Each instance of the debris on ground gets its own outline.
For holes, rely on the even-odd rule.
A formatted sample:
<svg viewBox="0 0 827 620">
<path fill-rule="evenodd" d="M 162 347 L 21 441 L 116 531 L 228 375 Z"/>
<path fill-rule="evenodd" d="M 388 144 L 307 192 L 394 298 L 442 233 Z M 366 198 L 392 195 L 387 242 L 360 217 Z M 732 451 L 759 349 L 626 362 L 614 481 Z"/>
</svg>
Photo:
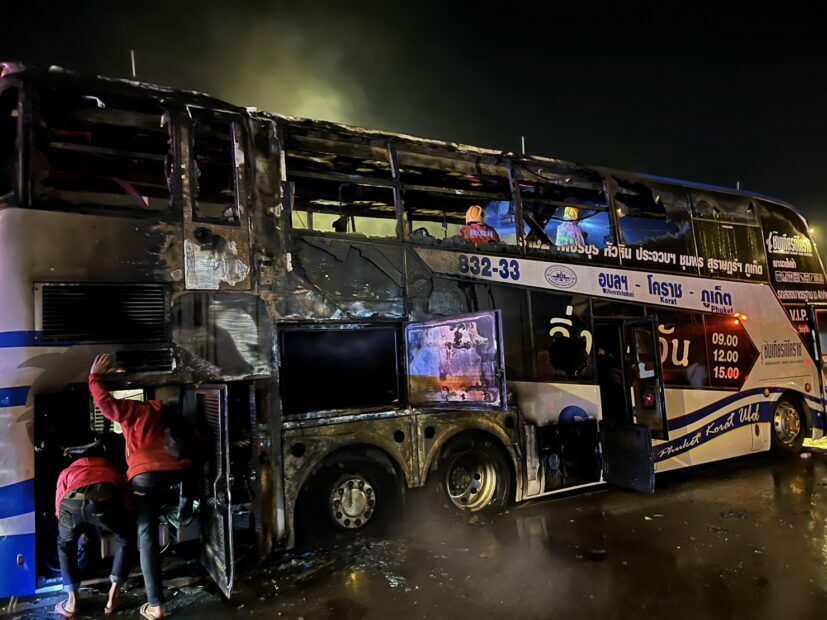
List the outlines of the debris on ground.
<svg viewBox="0 0 827 620">
<path fill-rule="evenodd" d="M 293 579 L 293 584 L 297 586 L 306 586 L 321 576 L 332 572 L 336 567 L 337 563 L 337 559 L 329 559 L 306 570 Z"/>
</svg>

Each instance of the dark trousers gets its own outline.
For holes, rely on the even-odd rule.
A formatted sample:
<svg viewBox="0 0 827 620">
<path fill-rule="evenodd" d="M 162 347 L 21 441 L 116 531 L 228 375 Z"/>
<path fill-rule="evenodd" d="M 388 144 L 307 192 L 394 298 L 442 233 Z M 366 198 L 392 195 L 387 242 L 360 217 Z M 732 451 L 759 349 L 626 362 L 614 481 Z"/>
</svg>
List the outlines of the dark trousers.
<svg viewBox="0 0 827 620">
<path fill-rule="evenodd" d="M 182 480 L 184 473 L 180 471 L 155 471 L 136 475 L 131 481 L 136 509 L 138 532 L 138 543 L 140 559 L 148 602 L 153 606 L 158 606 L 164 603 L 159 542 L 159 523 L 164 507 L 173 504 L 178 504 L 178 486 Z"/>
<path fill-rule="evenodd" d="M 110 484 L 95 484 L 72 491 L 61 502 L 59 516 L 58 553 L 64 588 L 68 592 L 76 592 L 79 584 L 78 555 L 78 528 L 86 523 L 114 534 L 116 542 L 116 548 L 110 577 L 112 582 L 121 583 L 126 580 L 134 562 L 134 517 L 123 507 L 121 490 Z"/>
</svg>

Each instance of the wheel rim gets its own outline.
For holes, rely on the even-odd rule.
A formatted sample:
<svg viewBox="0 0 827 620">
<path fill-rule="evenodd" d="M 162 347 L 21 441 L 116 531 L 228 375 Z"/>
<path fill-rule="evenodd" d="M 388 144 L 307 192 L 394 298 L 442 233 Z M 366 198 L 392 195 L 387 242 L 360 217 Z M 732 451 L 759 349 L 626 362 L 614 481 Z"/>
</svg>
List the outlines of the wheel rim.
<svg viewBox="0 0 827 620">
<path fill-rule="evenodd" d="M 773 421 L 774 429 L 776 436 L 784 445 L 793 445 L 801 432 L 801 421 L 799 413 L 794 406 L 786 402 L 781 402 L 776 408 Z"/>
<path fill-rule="evenodd" d="M 364 526 L 371 518 L 375 512 L 377 497 L 373 485 L 365 478 L 358 474 L 352 474 L 344 477 L 334 484 L 329 499 L 329 508 L 331 517 L 336 524 L 344 529 L 357 529 Z"/>
<path fill-rule="evenodd" d="M 456 455 L 452 458 L 447 469 L 445 483 L 449 498 L 454 505 L 462 510 L 477 511 L 487 506 L 493 499 L 497 486 L 497 471 L 491 456 L 479 450 L 469 450 Z"/>
</svg>

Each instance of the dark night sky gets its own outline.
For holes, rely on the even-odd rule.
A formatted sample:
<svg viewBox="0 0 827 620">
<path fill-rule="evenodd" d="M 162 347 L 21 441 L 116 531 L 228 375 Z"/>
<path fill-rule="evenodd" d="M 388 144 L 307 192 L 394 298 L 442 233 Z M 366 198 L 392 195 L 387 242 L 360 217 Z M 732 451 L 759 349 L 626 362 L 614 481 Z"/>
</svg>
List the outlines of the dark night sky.
<svg viewBox="0 0 827 620">
<path fill-rule="evenodd" d="M 0 31 L 0 58 L 59 64 L 82 71 L 128 76 L 130 47 L 137 51 L 139 79 L 204 91 L 242 105 L 508 150 L 518 150 L 520 134 L 526 134 L 528 151 L 570 160 L 730 186 L 740 180 L 742 187 L 787 199 L 801 208 L 817 228 L 817 238 L 827 239 L 827 176 L 822 171 L 827 161 L 827 70 L 827 44 L 825 11 L 805 13 L 783 4 L 784 14 L 766 13 L 754 2 L 749 10 L 717 8 L 715 13 L 654 3 L 616 3 L 571 9 L 576 3 L 543 3 L 543 9 L 476 2 L 250 2 L 228 3 L 146 2 L 138 6 L 85 2 L 62 3 L 33 1 L 5 9 Z"/>
</svg>

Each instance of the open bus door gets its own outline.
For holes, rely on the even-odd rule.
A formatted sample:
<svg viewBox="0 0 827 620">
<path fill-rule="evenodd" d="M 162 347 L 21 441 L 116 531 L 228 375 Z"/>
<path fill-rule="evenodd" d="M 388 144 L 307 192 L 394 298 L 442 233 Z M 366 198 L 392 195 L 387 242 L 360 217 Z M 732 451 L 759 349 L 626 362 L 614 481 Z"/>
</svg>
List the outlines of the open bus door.
<svg viewBox="0 0 827 620">
<path fill-rule="evenodd" d="M 208 432 L 207 446 L 203 456 L 203 470 L 201 474 L 201 509 L 202 539 L 201 562 L 225 596 L 229 597 L 232 590 L 234 575 L 234 560 L 229 447 L 228 434 L 228 402 L 226 385 L 204 385 L 195 390 L 196 409 L 198 418 Z"/>
<path fill-rule="evenodd" d="M 647 493 L 654 492 L 654 464 L 651 441 L 653 437 L 666 438 L 667 426 L 662 374 L 657 336 L 657 319 L 653 316 L 624 321 L 618 335 L 623 351 L 622 357 L 625 368 L 625 417 L 606 420 L 601 435 L 604 464 L 604 477 L 607 482 L 618 486 Z"/>
</svg>

